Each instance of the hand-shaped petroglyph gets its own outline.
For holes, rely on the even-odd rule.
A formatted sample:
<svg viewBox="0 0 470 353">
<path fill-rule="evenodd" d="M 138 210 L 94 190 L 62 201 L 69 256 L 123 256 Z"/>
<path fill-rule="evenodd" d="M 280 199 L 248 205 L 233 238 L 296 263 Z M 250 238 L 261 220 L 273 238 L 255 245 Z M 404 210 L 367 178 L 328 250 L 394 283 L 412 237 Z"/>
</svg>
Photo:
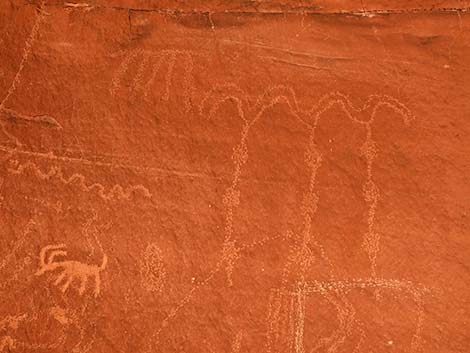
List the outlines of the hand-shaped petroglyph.
<svg viewBox="0 0 470 353">
<path fill-rule="evenodd" d="M 36 273 L 38 276 L 57 269 L 63 270 L 62 271 L 54 282 L 55 285 L 58 285 L 65 280 L 65 283 L 61 286 L 61 291 L 65 292 L 75 278 L 80 280 L 79 294 L 82 295 L 85 291 L 86 283 L 89 277 L 93 277 L 95 282 L 94 296 L 97 297 L 100 293 L 100 284 L 101 286 L 100 274 L 106 267 L 108 259 L 105 253 L 103 256 L 101 266 L 85 264 L 77 261 L 54 261 L 57 256 L 67 256 L 66 246 L 63 244 L 45 246 L 40 253 L 40 264 L 39 269 Z M 50 252 L 49 256 L 46 255 Z"/>
</svg>

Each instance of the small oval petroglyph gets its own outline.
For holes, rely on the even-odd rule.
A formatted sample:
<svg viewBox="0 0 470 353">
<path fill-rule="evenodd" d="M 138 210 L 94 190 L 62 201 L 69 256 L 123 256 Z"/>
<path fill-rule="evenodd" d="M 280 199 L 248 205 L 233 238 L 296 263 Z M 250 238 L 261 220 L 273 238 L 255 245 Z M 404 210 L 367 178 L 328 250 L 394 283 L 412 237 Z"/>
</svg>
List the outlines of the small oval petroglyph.
<svg viewBox="0 0 470 353">
<path fill-rule="evenodd" d="M 141 281 L 142 285 L 147 291 L 154 292 L 161 292 L 163 288 L 164 282 L 166 278 L 166 273 L 162 253 L 160 249 L 156 243 L 152 243 L 147 246 L 144 252 L 140 263 L 140 267 Z"/>
</svg>

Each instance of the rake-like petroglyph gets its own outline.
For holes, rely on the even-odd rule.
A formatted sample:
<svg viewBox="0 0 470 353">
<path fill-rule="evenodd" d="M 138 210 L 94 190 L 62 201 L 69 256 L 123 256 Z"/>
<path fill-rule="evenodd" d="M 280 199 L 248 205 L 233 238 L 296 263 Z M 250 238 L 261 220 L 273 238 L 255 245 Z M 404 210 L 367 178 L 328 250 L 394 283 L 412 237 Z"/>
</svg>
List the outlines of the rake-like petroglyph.
<svg viewBox="0 0 470 353">
<path fill-rule="evenodd" d="M 57 270 L 61 271 L 54 283 L 56 285 L 63 283 L 60 290 L 64 293 L 75 279 L 79 280 L 80 286 L 78 291 L 80 295 L 84 294 L 86 288 L 86 284 L 89 278 L 93 279 L 95 284 L 94 291 L 94 296 L 97 297 L 100 293 L 101 281 L 100 274 L 106 267 L 108 260 L 107 255 L 103 253 L 102 263 L 99 265 L 91 265 L 72 260 L 62 261 L 57 261 L 55 257 L 60 257 L 67 256 L 67 253 L 65 244 L 59 244 L 55 245 L 48 245 L 43 248 L 40 253 L 40 263 L 39 268 L 36 274 L 38 276 Z"/>
<path fill-rule="evenodd" d="M 172 50 L 168 49 L 162 50 L 144 50 L 138 49 L 129 52 L 122 61 L 112 80 L 110 91 L 114 97 L 124 84 L 128 85 L 127 91 L 134 95 L 141 94 L 148 96 L 153 88 L 158 78 L 159 72 L 162 72 L 162 79 L 164 82 L 164 88 L 161 94 L 162 101 L 169 101 L 172 82 L 176 64 L 181 65 L 184 71 L 182 79 L 182 83 L 184 98 L 184 105 L 187 112 L 191 107 L 191 103 L 194 87 L 192 74 L 194 65 L 193 60 L 194 52 L 183 50 Z M 136 65 L 136 70 L 132 70 L 132 65 Z M 132 72 L 130 75 L 126 76 L 127 72 Z"/>
</svg>

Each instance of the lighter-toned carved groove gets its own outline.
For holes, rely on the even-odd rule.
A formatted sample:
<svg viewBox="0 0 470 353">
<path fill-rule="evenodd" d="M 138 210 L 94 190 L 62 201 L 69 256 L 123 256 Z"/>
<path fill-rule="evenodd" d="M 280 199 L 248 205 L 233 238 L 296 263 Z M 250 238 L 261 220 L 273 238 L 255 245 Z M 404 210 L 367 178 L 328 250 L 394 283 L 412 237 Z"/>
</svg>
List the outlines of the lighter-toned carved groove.
<svg viewBox="0 0 470 353">
<path fill-rule="evenodd" d="M 103 199 L 107 201 L 114 199 L 124 199 L 128 200 L 134 192 L 140 192 L 144 197 L 151 198 L 152 196 L 149 190 L 142 185 L 132 185 L 125 188 L 118 184 L 115 184 L 108 192 L 105 187 L 99 183 L 88 184 L 85 182 L 86 178 L 81 174 L 76 173 L 66 178 L 60 167 L 51 167 L 48 172 L 43 172 L 34 162 L 28 162 L 21 164 L 17 161 L 12 161 L 12 165 L 17 168 L 8 168 L 8 171 L 12 174 L 23 174 L 26 170 L 30 170 L 39 178 L 43 180 L 48 180 L 54 177 L 64 184 L 67 185 L 75 183 L 84 191 L 88 192 L 97 191 L 97 194 Z"/>
<path fill-rule="evenodd" d="M 163 260 L 163 255 L 161 251 L 156 243 L 151 243 L 146 248 L 140 261 L 140 268 L 141 284 L 147 291 L 160 293 L 162 291 L 164 286 L 167 274 L 166 273 L 165 266 Z"/>
<path fill-rule="evenodd" d="M 53 284 L 57 286 L 62 284 L 61 291 L 64 293 L 71 284 L 74 279 L 78 279 L 80 282 L 80 286 L 78 291 L 80 295 L 84 294 L 86 288 L 86 284 L 89 278 L 93 278 L 95 283 L 94 292 L 94 296 L 99 297 L 101 286 L 101 280 L 100 273 L 105 270 L 108 260 L 107 255 L 103 254 L 101 265 L 91 265 L 71 260 L 57 261 L 55 257 L 62 257 L 67 256 L 66 246 L 63 244 L 58 244 L 56 245 L 48 245 L 42 248 L 40 252 L 40 261 L 39 268 L 35 275 L 40 276 L 48 272 L 52 272 L 58 269 L 61 271 Z"/>
<path fill-rule="evenodd" d="M 37 38 L 41 24 L 45 17 L 46 13 L 45 9 L 46 1 L 42 0 L 39 4 L 37 11 L 38 11 L 36 18 L 30 33 L 28 37 L 25 42 L 23 50 L 23 54 L 17 71 L 9 87 L 5 96 L 0 103 L 0 112 L 7 111 L 11 111 L 5 107 L 7 102 L 11 96 L 16 90 L 19 83 L 20 83 L 21 75 L 32 50 L 32 47 Z M 16 146 L 22 146 L 21 142 L 14 136 L 9 133 L 6 129 L 1 118 L 0 120 L 0 127 L 5 135 L 11 140 L 15 142 Z"/>
<path fill-rule="evenodd" d="M 232 157 L 234 168 L 232 183 L 226 190 L 223 200 L 225 211 L 225 234 L 221 252 L 221 257 L 214 268 L 202 282 L 194 286 L 183 299 L 167 316 L 162 322 L 161 326 L 152 337 L 150 341 L 157 340 L 163 328 L 168 326 L 168 322 L 187 304 L 197 289 L 209 282 L 224 264 L 229 285 L 232 281 L 234 262 L 239 256 L 240 250 L 233 238 L 233 211 L 239 204 L 239 194 L 238 185 L 242 171 L 242 167 L 248 159 L 247 139 L 250 128 L 261 118 L 266 110 L 280 103 L 285 103 L 296 118 L 310 133 L 310 144 L 306 154 L 306 162 L 311 171 L 311 175 L 308 190 L 305 195 L 301 211 L 304 216 L 304 224 L 302 236 L 302 244 L 297 253 L 287 262 L 292 264 L 296 262 L 301 265 L 301 276 L 308 269 L 312 256 L 308 244 L 312 243 L 319 251 L 322 258 L 331 269 L 331 264 L 322 246 L 311 235 L 311 222 L 318 203 L 318 196 L 315 191 L 315 182 L 317 170 L 321 164 L 321 154 L 315 146 L 314 137 L 315 130 L 322 115 L 337 104 L 350 120 L 367 129 L 371 126 L 379 107 L 386 106 L 397 112 L 407 122 L 413 117 L 405 106 L 392 97 L 376 95 L 370 96 L 361 108 L 356 108 L 343 93 L 334 92 L 321 97 L 318 104 L 304 111 L 300 108 L 293 89 L 281 85 L 272 87 L 259 96 L 255 104 L 251 105 L 247 95 L 235 85 L 231 84 L 217 85 L 205 95 L 199 107 L 199 113 L 210 119 L 215 115 L 222 103 L 233 101 L 237 109 L 237 114 L 243 123 L 240 142 L 234 149 Z M 377 250 L 366 248 L 371 259 Z M 285 283 L 288 271 L 284 271 L 283 283 Z M 372 273 L 376 266 L 371 260 Z M 301 349 L 300 341 L 297 348 Z M 361 116 L 367 114 L 367 119 Z M 149 349 L 154 344 L 150 342 Z M 299 338 L 302 333 L 298 332 Z"/>
</svg>

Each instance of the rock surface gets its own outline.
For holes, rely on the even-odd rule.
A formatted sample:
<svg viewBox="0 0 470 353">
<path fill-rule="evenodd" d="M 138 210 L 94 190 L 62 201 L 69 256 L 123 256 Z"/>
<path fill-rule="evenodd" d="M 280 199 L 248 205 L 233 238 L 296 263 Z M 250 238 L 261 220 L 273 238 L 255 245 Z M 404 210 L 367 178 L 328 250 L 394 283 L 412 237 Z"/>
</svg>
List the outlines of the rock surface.
<svg viewBox="0 0 470 353">
<path fill-rule="evenodd" d="M 470 180 L 470 69 L 470 1 L 304 1 L 161 1 L 139 0 L 49 1 L 1 0 L 0 17 L 0 352 L 114 352 L 340 353 L 385 352 L 462 353 L 470 351 L 469 319 L 470 315 Z"/>
</svg>

